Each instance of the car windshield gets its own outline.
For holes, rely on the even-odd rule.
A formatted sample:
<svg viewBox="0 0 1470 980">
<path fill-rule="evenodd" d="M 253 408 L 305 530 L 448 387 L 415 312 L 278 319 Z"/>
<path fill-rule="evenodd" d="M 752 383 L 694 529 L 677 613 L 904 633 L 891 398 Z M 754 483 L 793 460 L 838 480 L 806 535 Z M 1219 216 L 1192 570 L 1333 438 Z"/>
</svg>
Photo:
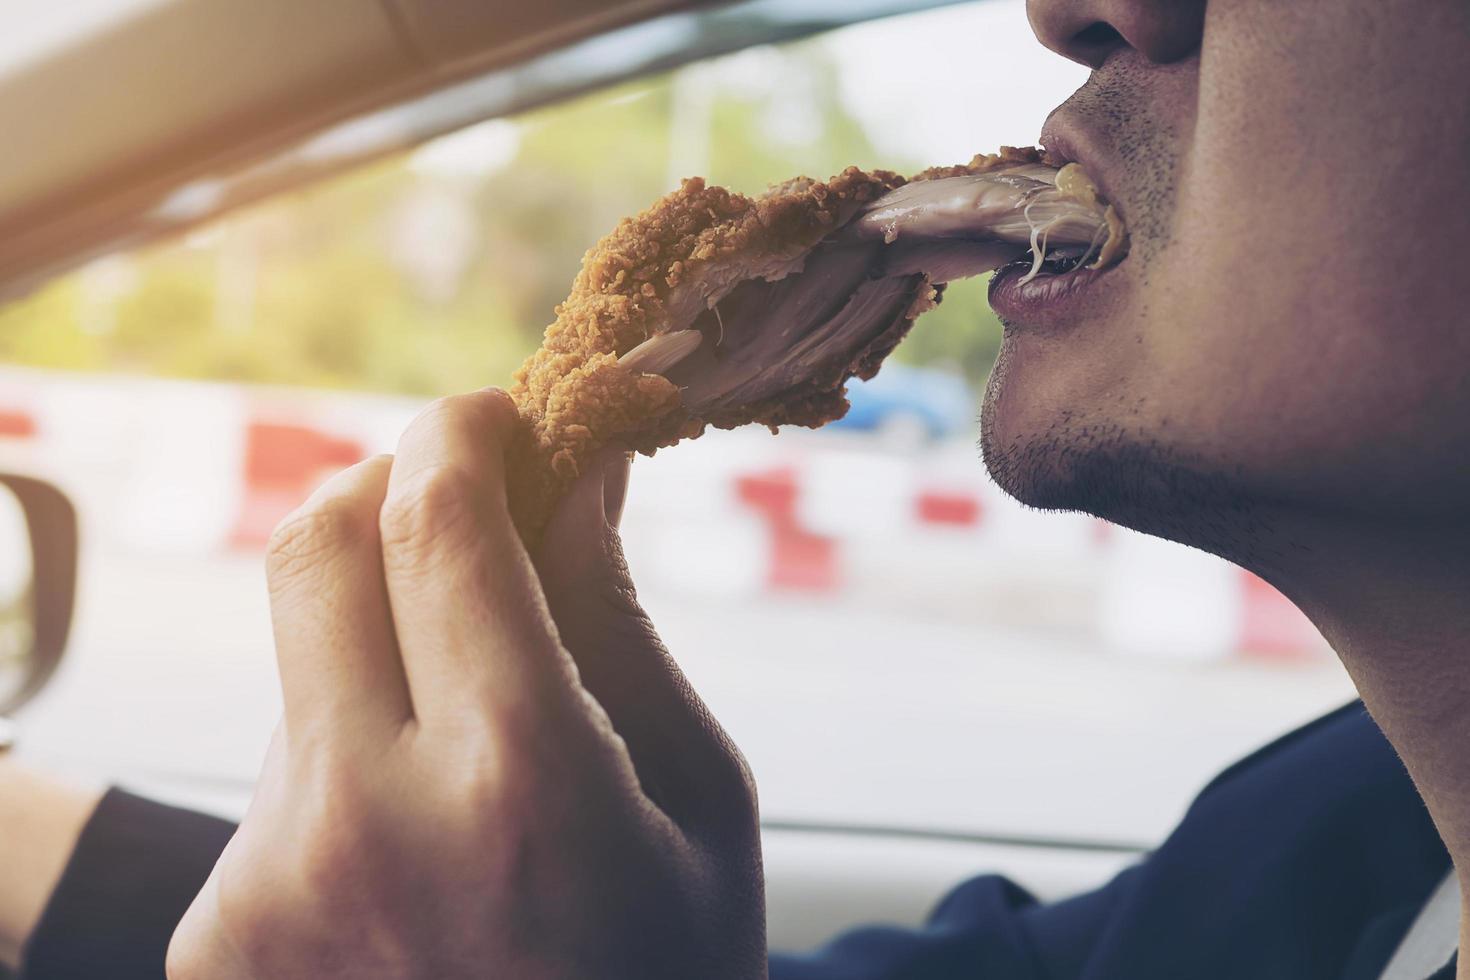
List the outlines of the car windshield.
<svg viewBox="0 0 1470 980">
<path fill-rule="evenodd" d="M 825 178 L 851 164 L 911 171 L 1034 139 L 1043 117 L 1086 77 L 1034 43 L 1019 0 L 994 0 L 905 15 L 707 60 L 455 132 L 399 155 L 240 210 L 182 238 L 98 260 L 0 310 L 0 469 L 41 475 L 63 486 L 83 515 L 82 579 L 72 648 L 52 685 L 23 713 L 28 753 L 231 814 L 244 803 L 279 707 L 260 557 L 271 527 L 331 471 L 383 450 L 429 397 L 508 381 L 565 295 L 584 251 L 619 221 L 693 174 L 749 193 L 799 173 Z M 1257 579 L 1215 558 L 1074 515 L 1040 515 L 1009 500 L 986 478 L 975 447 L 979 397 L 1002 334 L 979 279 L 954 285 L 874 381 L 854 386 L 849 417 L 819 432 L 720 432 L 635 464 L 623 535 L 642 597 L 674 654 L 752 762 L 768 823 L 887 827 L 1148 847 L 1159 839 L 1206 777 L 1247 749 L 1351 696 L 1346 680 L 1315 633 L 1284 599 Z"/>
</svg>

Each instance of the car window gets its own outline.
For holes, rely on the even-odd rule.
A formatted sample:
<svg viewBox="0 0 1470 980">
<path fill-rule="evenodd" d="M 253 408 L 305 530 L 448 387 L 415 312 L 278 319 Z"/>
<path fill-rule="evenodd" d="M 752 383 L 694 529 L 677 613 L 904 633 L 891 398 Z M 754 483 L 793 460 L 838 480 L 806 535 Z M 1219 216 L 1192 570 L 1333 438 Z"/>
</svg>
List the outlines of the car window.
<svg viewBox="0 0 1470 980">
<path fill-rule="evenodd" d="M 72 649 L 52 686 L 21 715 L 24 750 L 40 758 L 232 813 L 243 803 L 279 707 L 261 569 L 262 549 L 273 525 L 331 471 L 383 450 L 428 398 L 509 380 L 566 293 L 583 251 L 618 221 L 693 174 L 749 192 L 801 172 L 824 178 L 850 164 L 910 171 L 1033 139 L 1042 120 L 1086 75 L 1035 44 L 1018 0 L 993 0 L 882 20 L 779 46 L 754 48 L 462 130 L 387 160 L 263 202 L 174 241 L 101 259 L 0 310 L 0 469 L 47 477 L 72 495 L 83 520 L 81 587 Z M 1254 745 L 1352 696 L 1338 666 L 1302 616 L 1263 582 L 1217 559 L 1077 516 L 1037 514 L 1009 500 L 986 478 L 975 448 L 978 399 L 1001 336 L 980 280 L 956 284 L 873 382 L 854 386 L 850 416 L 820 432 L 720 432 L 635 464 L 623 533 L 642 596 L 675 656 L 751 760 L 769 823 L 899 828 L 1081 843 L 1153 844 L 1209 775 Z"/>
</svg>

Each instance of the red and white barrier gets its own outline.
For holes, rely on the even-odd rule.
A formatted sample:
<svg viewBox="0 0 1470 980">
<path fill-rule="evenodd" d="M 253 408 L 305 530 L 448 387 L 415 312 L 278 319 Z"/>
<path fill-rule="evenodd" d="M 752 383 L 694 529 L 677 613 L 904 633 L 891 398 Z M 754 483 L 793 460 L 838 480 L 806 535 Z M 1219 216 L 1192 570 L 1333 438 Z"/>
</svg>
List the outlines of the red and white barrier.
<svg viewBox="0 0 1470 980">
<path fill-rule="evenodd" d="M 1265 583 L 1213 557 L 1076 516 L 1035 513 L 1013 502 L 989 481 L 969 444 L 914 445 L 905 449 L 848 432 L 769 434 L 744 431 L 715 434 L 636 464 L 624 521 L 626 546 L 639 581 L 662 592 L 746 600 L 775 596 L 887 606 L 908 614 L 969 618 L 993 625 L 1089 632 L 1117 654 L 1204 661 L 1239 653 L 1283 658 L 1321 649 L 1321 641 L 1301 613 Z M 0 369 L 0 467 L 35 473 L 59 482 L 79 504 L 88 545 L 156 553 L 259 552 L 276 524 L 330 474 L 374 452 L 390 451 L 420 402 L 368 395 L 79 375 Z"/>
<path fill-rule="evenodd" d="M 31 439 L 37 435 L 38 427 L 34 417 L 28 410 L 0 405 L 0 439 Z"/>
<path fill-rule="evenodd" d="M 364 458 L 366 454 L 361 444 L 353 439 L 335 436 L 298 423 L 252 419 L 246 424 L 242 494 L 238 515 L 229 539 L 232 546 L 242 548 L 259 548 L 265 544 L 275 526 L 331 474 Z"/>
</svg>

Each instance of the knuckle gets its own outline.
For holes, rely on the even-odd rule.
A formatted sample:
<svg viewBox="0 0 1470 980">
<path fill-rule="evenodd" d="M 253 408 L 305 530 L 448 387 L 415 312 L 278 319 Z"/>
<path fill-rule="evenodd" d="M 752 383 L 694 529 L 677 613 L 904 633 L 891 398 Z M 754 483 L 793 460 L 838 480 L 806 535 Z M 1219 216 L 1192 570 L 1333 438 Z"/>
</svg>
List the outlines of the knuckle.
<svg viewBox="0 0 1470 980">
<path fill-rule="evenodd" d="M 360 824 L 354 821 L 320 829 L 312 834 L 298 858 L 298 874 L 307 895 L 316 901 L 329 900 L 334 895 L 359 893 L 356 881 L 362 877 L 367 856 L 372 853 L 366 834 Z"/>
<path fill-rule="evenodd" d="M 463 433 L 478 441 L 489 438 L 504 442 L 519 420 L 519 413 L 512 399 L 506 392 L 497 388 L 439 398 L 425 408 L 411 424 L 404 438 L 425 436 L 442 437 L 457 433 Z"/>
<path fill-rule="evenodd" d="M 379 529 L 386 558 L 402 557 L 411 563 L 423 558 L 437 545 L 450 536 L 464 534 L 472 529 L 478 517 L 478 499 L 481 489 L 473 478 L 461 468 L 445 464 L 431 465 L 411 475 L 387 496 L 379 517 Z"/>
<path fill-rule="evenodd" d="M 334 744 L 315 749 L 293 761 L 295 783 L 307 789 L 302 795 L 302 823 L 308 841 L 337 826 L 354 824 L 362 815 L 371 811 L 375 804 L 374 794 L 365 760 L 340 749 Z"/>
<path fill-rule="evenodd" d="M 510 394 L 498 387 L 486 389 L 470 397 L 476 397 L 486 413 L 490 416 L 490 421 L 499 428 L 507 428 L 515 424 L 519 419 L 519 412 Z"/>
<path fill-rule="evenodd" d="M 496 808 L 506 800 L 535 791 L 532 780 L 543 752 L 542 741 L 530 733 L 528 725 L 515 718 L 498 717 L 486 722 L 475 734 L 464 739 L 459 749 L 459 762 L 463 776 L 459 783 L 468 799 L 483 807 Z"/>
<path fill-rule="evenodd" d="M 721 786 L 732 798 L 732 802 L 741 802 L 751 807 L 755 805 L 755 782 L 748 762 L 743 753 L 723 729 L 716 724 L 710 735 L 712 742 L 713 769 Z"/>
<path fill-rule="evenodd" d="M 609 534 L 604 536 L 603 547 L 606 573 L 598 577 L 597 593 L 602 603 L 614 612 L 638 621 L 641 627 L 657 638 L 653 625 L 640 603 L 619 535 Z"/>
<path fill-rule="evenodd" d="M 512 791 L 512 780 L 507 772 L 499 768 L 486 767 L 478 760 L 470 759 L 460 779 L 445 787 L 447 809 L 463 821 L 468 821 L 478 830 L 488 830 L 498 835 L 510 832 L 516 823 L 513 802 L 519 794 Z M 523 790 L 519 795 L 525 797 Z"/>
<path fill-rule="evenodd" d="M 401 438 L 400 443 L 429 434 L 435 434 L 454 428 L 462 414 L 459 408 L 460 404 L 457 400 L 463 396 L 450 396 L 436 399 L 423 408 L 411 422 Z"/>
<path fill-rule="evenodd" d="M 361 880 L 371 869 L 377 843 L 373 822 L 377 804 L 358 777 L 329 770 L 320 777 L 310 798 L 304 802 L 300 820 L 296 871 L 308 895 L 315 899 L 360 891 Z"/>
<path fill-rule="evenodd" d="M 292 579 L 353 545 L 374 531 L 370 518 L 350 500 L 333 497 L 304 505 L 284 518 L 273 531 L 267 546 L 267 576 L 271 581 Z"/>
<path fill-rule="evenodd" d="M 737 819 L 744 816 L 755 817 L 758 813 L 759 806 L 756 782 L 748 761 L 734 741 L 698 697 L 690 692 L 690 706 L 695 715 L 697 727 L 701 729 L 708 749 L 706 762 L 712 793 L 719 796 L 724 810 Z"/>
<path fill-rule="evenodd" d="M 519 702 L 508 702 L 497 706 L 492 716 L 487 719 L 484 733 L 479 740 L 479 757 L 486 765 L 485 771 L 494 774 L 499 780 L 521 780 L 532 775 L 555 754 L 554 742 L 557 732 L 544 716 L 549 707 L 535 707 Z"/>
<path fill-rule="evenodd" d="M 702 802 L 696 824 L 690 828 L 694 835 L 724 847 L 751 844 L 759 840 L 759 803 L 757 787 L 744 756 L 731 745 L 716 758 L 707 762 L 707 773 L 702 785 Z"/>
<path fill-rule="evenodd" d="M 741 808 L 754 816 L 759 813 L 759 802 L 757 786 L 753 773 L 744 754 L 727 738 L 731 770 L 729 774 L 730 788 L 736 802 Z"/>
<path fill-rule="evenodd" d="M 467 422 L 473 426 L 477 432 L 492 436 L 504 443 L 514 430 L 520 419 L 519 412 L 511 396 L 500 388 L 488 388 L 474 393 L 452 397 L 456 402 L 456 408 L 462 410 Z"/>
<path fill-rule="evenodd" d="M 569 772 L 565 749 L 556 745 L 556 734 L 530 716 L 532 711 L 497 711 L 495 717 L 456 738 L 452 767 L 455 776 L 445 786 L 451 809 L 472 820 L 485 824 L 497 835 L 523 823 L 534 824 L 557 808 L 560 788 L 576 782 L 575 773 Z"/>
</svg>

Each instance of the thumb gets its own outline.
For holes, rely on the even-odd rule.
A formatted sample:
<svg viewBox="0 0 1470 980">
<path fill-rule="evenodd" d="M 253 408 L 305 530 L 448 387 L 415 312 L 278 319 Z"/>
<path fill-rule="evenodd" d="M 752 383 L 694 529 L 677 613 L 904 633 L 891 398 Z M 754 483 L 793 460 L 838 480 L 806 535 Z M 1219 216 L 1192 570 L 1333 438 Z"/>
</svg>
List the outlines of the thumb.
<svg viewBox="0 0 1470 980">
<path fill-rule="evenodd" d="M 638 601 L 617 528 L 628 483 L 632 457 L 624 451 L 604 450 L 593 458 L 551 519 L 535 558 L 544 593 L 562 642 L 577 663 L 583 686 L 598 701 L 627 746 L 645 792 L 686 830 L 709 829 L 749 819 L 754 811 L 751 783 L 743 758 L 676 665 Z"/>
<path fill-rule="evenodd" d="M 595 453 L 552 515 L 534 558 L 543 588 L 548 595 L 582 588 L 598 583 L 607 583 L 626 573 L 626 567 L 611 560 L 620 556 L 620 544 L 616 531 L 626 494 L 631 467 L 631 453 L 610 447 Z"/>
</svg>

